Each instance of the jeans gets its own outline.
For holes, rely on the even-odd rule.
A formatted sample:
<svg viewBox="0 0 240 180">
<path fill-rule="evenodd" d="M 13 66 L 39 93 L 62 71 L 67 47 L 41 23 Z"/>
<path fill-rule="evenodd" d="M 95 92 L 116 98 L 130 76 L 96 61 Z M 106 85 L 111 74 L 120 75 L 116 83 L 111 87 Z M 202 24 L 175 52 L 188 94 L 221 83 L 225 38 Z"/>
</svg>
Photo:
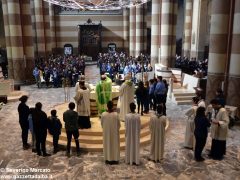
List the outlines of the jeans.
<svg viewBox="0 0 240 180">
<path fill-rule="evenodd" d="M 22 130 L 22 140 L 23 146 L 27 145 L 28 138 L 28 134 L 29 126 L 28 122 L 23 122 L 21 121 L 19 122 Z"/>
<path fill-rule="evenodd" d="M 36 149 L 38 154 L 41 154 L 42 151 L 43 155 L 46 154 L 46 142 L 47 132 L 36 132 Z"/>
<path fill-rule="evenodd" d="M 76 149 L 78 153 L 80 151 L 79 140 L 78 141 L 79 135 L 79 131 L 78 130 L 70 131 L 67 130 L 66 132 L 67 136 L 67 153 L 70 153 L 71 144 L 72 136 L 74 137 L 76 145 Z"/>
</svg>

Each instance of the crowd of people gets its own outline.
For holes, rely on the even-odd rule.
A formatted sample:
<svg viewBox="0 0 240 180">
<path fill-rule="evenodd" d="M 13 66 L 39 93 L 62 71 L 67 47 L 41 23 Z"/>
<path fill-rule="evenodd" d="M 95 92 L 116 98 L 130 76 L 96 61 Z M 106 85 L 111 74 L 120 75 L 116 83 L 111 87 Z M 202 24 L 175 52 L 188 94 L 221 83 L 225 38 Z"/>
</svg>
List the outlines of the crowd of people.
<svg viewBox="0 0 240 180">
<path fill-rule="evenodd" d="M 123 52 L 117 53 L 119 52 L 111 52 L 107 53 L 99 53 L 98 58 L 98 65 L 100 69 L 100 74 L 107 73 L 108 73 L 111 79 L 114 80 L 116 76 L 116 75 L 121 74 L 126 75 L 130 73 L 131 73 L 133 78 L 135 78 L 136 73 L 144 72 L 148 72 L 153 70 L 153 69 L 150 62 L 150 56 L 142 54 L 138 57 L 136 58 L 131 56 L 127 56 L 127 54 Z"/>
<path fill-rule="evenodd" d="M 183 72 L 192 75 L 194 75 L 201 78 L 207 76 L 208 66 L 208 59 L 202 60 L 196 60 L 196 58 L 192 58 L 190 59 L 186 57 L 183 57 L 176 55 L 176 59 L 175 66 L 176 68 L 180 68 Z"/>
<path fill-rule="evenodd" d="M 47 88 L 48 87 L 50 86 L 50 82 L 52 82 L 55 88 L 65 86 L 75 86 L 78 80 L 79 75 L 84 75 L 85 73 L 85 62 L 83 58 L 82 57 L 74 56 L 69 56 L 65 55 L 63 56 L 59 55 L 55 56 L 56 55 L 50 55 L 47 60 L 43 58 L 38 58 L 35 63 L 35 67 L 33 71 L 33 75 L 36 81 L 39 88 L 41 87 L 42 80 L 44 80 L 46 84 Z"/>
<path fill-rule="evenodd" d="M 96 98 L 99 116 L 103 132 L 103 149 L 104 159 L 106 164 L 115 164 L 119 163 L 120 155 L 120 135 L 119 131 L 121 126 L 120 120 L 124 122 L 126 131 L 125 136 L 126 145 L 125 152 L 125 159 L 126 163 L 139 165 L 139 160 L 140 156 L 139 151 L 141 124 L 140 118 L 143 113 L 148 113 L 151 108 L 155 113 L 151 114 L 149 126 L 151 134 L 151 144 L 150 159 L 156 162 L 161 161 L 164 156 L 165 130 L 167 120 L 166 111 L 166 103 L 168 87 L 167 83 L 160 76 L 147 82 L 139 81 L 136 91 L 132 80 L 131 72 L 125 75 L 125 80 L 119 88 L 119 99 L 116 112 L 113 107 L 113 103 L 111 99 L 112 87 L 112 80 L 107 76 L 102 74 L 100 82 L 96 86 Z M 219 160 L 223 158 L 226 152 L 226 143 L 229 119 L 226 109 L 224 108 L 225 102 L 221 89 L 216 90 L 216 98 L 211 101 L 211 105 L 207 108 L 204 100 L 201 94 L 197 94 L 193 99 L 193 106 L 186 112 L 187 120 L 184 146 L 194 150 L 194 156 L 196 161 L 203 161 L 202 152 L 207 140 L 208 133 L 208 129 L 211 125 L 211 133 L 212 143 L 209 157 Z M 22 137 L 23 149 L 27 149 L 31 146 L 27 143 L 28 139 L 28 130 L 30 129 L 32 134 L 33 150 L 40 156 L 50 156 L 46 151 L 46 145 L 47 130 L 53 136 L 53 153 L 58 153 L 58 142 L 62 126 L 61 122 L 57 116 L 57 111 L 53 109 L 49 118 L 42 110 L 42 105 L 39 101 L 34 108 L 29 108 L 26 104 L 28 97 L 23 95 L 20 99 L 21 102 L 18 108 L 20 125 L 22 129 Z M 80 155 L 79 133 L 79 129 L 91 128 L 91 124 L 90 117 L 91 113 L 90 106 L 90 87 L 85 81 L 83 75 L 75 85 L 76 93 L 74 97 L 75 103 L 69 102 L 68 109 L 63 114 L 63 119 L 65 126 L 67 137 L 67 146 L 66 155 L 70 157 L 72 136 L 73 136 L 76 144 L 77 155 Z M 136 96 L 137 107 L 135 103 L 134 95 Z"/>
</svg>

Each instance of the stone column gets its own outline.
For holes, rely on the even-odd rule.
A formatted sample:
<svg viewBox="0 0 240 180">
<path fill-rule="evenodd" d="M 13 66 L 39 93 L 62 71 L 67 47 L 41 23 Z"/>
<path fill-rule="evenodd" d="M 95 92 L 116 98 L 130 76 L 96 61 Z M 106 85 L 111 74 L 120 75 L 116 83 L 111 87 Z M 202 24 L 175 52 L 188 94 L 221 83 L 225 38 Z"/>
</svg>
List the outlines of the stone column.
<svg viewBox="0 0 240 180">
<path fill-rule="evenodd" d="M 215 97 L 215 92 L 217 88 L 221 88 L 221 85 L 224 79 L 224 74 L 226 70 L 227 52 L 228 46 L 227 48 L 228 40 L 228 34 L 230 6 L 230 1 L 232 0 L 212 0 L 212 8 L 211 12 L 212 12 L 211 18 L 210 39 L 209 56 L 208 69 L 207 90 L 206 89 L 207 100 L 208 102 L 213 98 Z"/>
<path fill-rule="evenodd" d="M 49 7 L 49 4 L 46 2 L 42 0 L 33 0 L 31 5 L 34 18 L 32 18 L 34 31 L 35 31 L 35 51 L 38 56 L 46 56 L 52 52 L 52 43 L 50 27 Z"/>
<path fill-rule="evenodd" d="M 11 46 L 12 52 L 11 50 L 12 60 L 9 61 L 12 61 L 13 71 L 13 77 L 15 81 L 15 84 L 21 84 L 24 82 L 25 78 L 25 72 L 24 74 L 25 66 L 23 48 L 22 29 L 21 21 L 21 17 L 19 0 L 12 0 L 7 2 L 8 15 L 9 31 L 10 29 L 9 34 Z"/>
<path fill-rule="evenodd" d="M 124 41 L 123 43 L 124 51 L 129 54 L 129 9 L 125 8 L 124 10 L 123 8 L 123 41 Z"/>
<path fill-rule="evenodd" d="M 177 11 L 177 2 L 174 0 L 162 0 L 162 4 L 161 21 L 161 36 L 160 43 L 161 41 L 160 50 L 160 63 L 165 66 L 168 67 L 172 67 L 174 66 L 176 51 L 176 31 Z"/>
<path fill-rule="evenodd" d="M 8 7 L 7 0 L 2 0 L 3 17 L 4 21 L 4 27 L 6 43 L 7 56 L 8 60 L 8 76 L 11 80 L 12 79 L 14 78 L 13 69 L 12 55 L 12 51 L 10 37 L 10 28 L 9 24 Z"/>
<path fill-rule="evenodd" d="M 192 24 L 192 18 L 193 4 L 193 0 L 186 0 L 185 7 L 185 17 L 184 34 L 184 38 L 183 51 L 183 55 L 187 57 L 190 57 L 191 43 Z"/>
<path fill-rule="evenodd" d="M 34 55 L 33 38 L 33 32 L 32 28 L 31 15 L 30 0 L 22 0 L 20 4 L 21 16 L 22 24 L 21 22 L 22 30 L 23 47 L 24 59 L 25 67 L 26 79 L 30 80 L 33 79 L 32 73 L 34 66 Z"/>
<path fill-rule="evenodd" d="M 138 57 L 143 51 L 143 6 L 137 6 L 136 9 L 136 42 L 135 53 L 135 57 Z"/>
<path fill-rule="evenodd" d="M 44 1 L 43 2 L 43 7 L 42 7 L 43 9 L 44 31 L 45 44 L 46 48 L 46 53 L 47 55 L 52 53 L 52 39 L 50 27 L 50 23 L 49 8 L 50 10 L 49 5 L 50 4 Z"/>
<path fill-rule="evenodd" d="M 147 4 L 146 2 L 143 6 L 144 10 L 143 8 L 143 37 L 144 35 L 143 40 L 143 52 L 146 53 L 147 51 L 147 24 L 146 20 L 147 14 Z"/>
<path fill-rule="evenodd" d="M 235 0 L 235 6 L 233 20 L 233 30 L 232 37 L 231 52 L 229 70 L 228 83 L 227 100 L 227 104 L 240 108 L 240 90 L 239 92 L 240 86 L 240 44 L 239 46 L 240 40 L 240 0 Z"/>
<path fill-rule="evenodd" d="M 130 56 L 135 56 L 136 40 L 136 9 L 137 8 L 134 7 L 130 8 L 130 21 L 129 30 L 130 28 L 129 35 L 129 50 Z"/>
<path fill-rule="evenodd" d="M 158 63 L 159 46 L 160 26 L 159 20 L 160 16 L 160 12 L 161 2 L 160 0 L 152 0 L 152 11 L 151 28 L 151 63 L 154 68 L 156 63 Z"/>
</svg>

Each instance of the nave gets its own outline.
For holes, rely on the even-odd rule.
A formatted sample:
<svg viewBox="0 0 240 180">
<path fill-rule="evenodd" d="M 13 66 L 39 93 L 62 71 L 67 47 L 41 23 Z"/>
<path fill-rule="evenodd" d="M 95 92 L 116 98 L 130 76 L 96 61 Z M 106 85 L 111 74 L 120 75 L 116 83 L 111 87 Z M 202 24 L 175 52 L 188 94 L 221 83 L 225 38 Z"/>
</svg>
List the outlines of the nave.
<svg viewBox="0 0 240 180">
<path fill-rule="evenodd" d="M 110 178 L 121 179 L 125 178 L 150 179 L 190 179 L 194 178 L 205 179 L 237 179 L 240 175 L 240 130 L 239 126 L 234 126 L 229 132 L 229 136 L 227 142 L 227 153 L 225 157 L 222 161 L 217 161 L 207 158 L 206 151 L 203 152 L 203 156 L 207 159 L 201 163 L 195 162 L 192 150 L 184 149 L 183 147 L 186 117 L 184 115 L 185 111 L 191 106 L 185 105 L 178 106 L 168 98 L 167 105 L 167 113 L 170 123 L 166 135 L 166 139 L 164 159 L 161 163 L 155 163 L 149 160 L 149 146 L 140 149 L 140 166 L 129 166 L 124 163 L 125 152 L 121 150 L 121 156 L 119 165 L 105 165 L 102 152 L 85 153 L 78 157 L 74 155 L 69 158 L 65 156 L 65 151 L 61 151 L 56 154 L 49 157 L 39 157 L 30 150 L 26 151 L 22 150 L 21 139 L 21 130 L 19 126 L 17 108 L 19 102 L 7 103 L 0 112 L 0 158 L 0 167 L 7 168 L 46 168 L 50 169 L 49 175 L 53 175 L 53 178 L 60 179 L 105 179 Z M 64 102 L 64 97 L 63 88 L 54 89 L 54 88 L 44 89 L 46 88 L 38 89 L 35 84 L 30 86 L 23 86 L 22 89 L 29 92 L 29 98 L 28 103 L 29 107 L 34 106 L 36 102 L 41 101 L 45 112 L 48 112 L 55 106 Z M 95 75 L 96 70 L 96 66 L 86 66 L 86 81 L 97 82 L 99 78 Z M 207 151 L 210 148 L 211 140 L 209 136 L 206 147 Z M 71 100 L 73 101 L 74 88 L 71 88 Z M 53 147 L 48 145 L 46 150 L 51 152 Z"/>
</svg>

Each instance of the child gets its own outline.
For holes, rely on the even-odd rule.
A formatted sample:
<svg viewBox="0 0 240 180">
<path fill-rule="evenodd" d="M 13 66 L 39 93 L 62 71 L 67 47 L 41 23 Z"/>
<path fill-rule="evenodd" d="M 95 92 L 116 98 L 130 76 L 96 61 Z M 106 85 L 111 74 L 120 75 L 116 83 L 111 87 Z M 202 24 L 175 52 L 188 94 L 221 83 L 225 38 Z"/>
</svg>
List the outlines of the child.
<svg viewBox="0 0 240 180">
<path fill-rule="evenodd" d="M 53 137 L 53 142 L 54 150 L 53 152 L 54 154 L 58 152 L 58 144 L 59 136 L 61 133 L 61 131 L 62 125 L 60 121 L 57 117 L 57 112 L 56 110 L 52 110 L 51 112 L 51 116 L 47 119 L 49 119 L 50 128 L 49 126 L 49 132 Z"/>
<path fill-rule="evenodd" d="M 32 114 L 34 110 L 34 108 L 30 108 L 30 110 L 28 118 L 29 125 L 29 129 L 32 135 L 32 152 L 36 152 L 34 153 L 38 152 L 36 150 L 36 139 L 35 134 L 33 129 L 33 125 Z"/>
</svg>

